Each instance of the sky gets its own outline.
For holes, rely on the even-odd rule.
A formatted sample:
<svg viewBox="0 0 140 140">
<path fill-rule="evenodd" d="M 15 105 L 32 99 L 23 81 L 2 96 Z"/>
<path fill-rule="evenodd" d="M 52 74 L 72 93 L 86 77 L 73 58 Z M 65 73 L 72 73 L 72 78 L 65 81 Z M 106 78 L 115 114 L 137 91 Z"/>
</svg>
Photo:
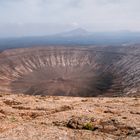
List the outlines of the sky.
<svg viewBox="0 0 140 140">
<path fill-rule="evenodd" d="M 78 28 L 83 28 L 91 32 L 120 31 L 126 30 L 133 31 L 140 31 L 140 0 L 0 0 L 0 37 L 13 37 L 44 35 L 55 34 L 55 33 L 67 31 Z"/>
</svg>

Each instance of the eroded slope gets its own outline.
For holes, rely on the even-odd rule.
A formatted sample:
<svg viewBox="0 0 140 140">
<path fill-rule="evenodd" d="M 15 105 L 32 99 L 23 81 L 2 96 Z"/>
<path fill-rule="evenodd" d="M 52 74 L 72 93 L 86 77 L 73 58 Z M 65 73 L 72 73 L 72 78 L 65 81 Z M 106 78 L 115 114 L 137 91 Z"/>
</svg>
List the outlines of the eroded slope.
<svg viewBox="0 0 140 140">
<path fill-rule="evenodd" d="M 52 47 L 42 48 L 44 47 L 7 50 L 0 54 L 0 90 L 5 91 L 17 93 L 23 93 L 37 95 L 35 94 L 48 95 L 56 95 L 79 96 L 106 96 L 139 95 L 140 87 L 140 49 L 139 45 L 134 47 L 116 47 L 118 48 L 110 47 L 99 47 L 101 48 L 93 47 L 74 48 L 60 47 Z"/>
</svg>

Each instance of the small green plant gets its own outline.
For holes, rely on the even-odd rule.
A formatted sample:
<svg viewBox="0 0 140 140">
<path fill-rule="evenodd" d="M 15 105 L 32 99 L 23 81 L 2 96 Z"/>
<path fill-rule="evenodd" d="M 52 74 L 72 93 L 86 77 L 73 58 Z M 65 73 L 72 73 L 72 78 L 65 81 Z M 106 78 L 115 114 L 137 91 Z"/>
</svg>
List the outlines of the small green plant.
<svg viewBox="0 0 140 140">
<path fill-rule="evenodd" d="M 16 122 L 17 121 L 15 117 L 13 116 L 11 116 L 10 119 L 11 122 Z"/>
<path fill-rule="evenodd" d="M 90 122 L 89 122 L 84 125 L 84 129 L 90 130 L 94 130 L 94 125 Z"/>
</svg>

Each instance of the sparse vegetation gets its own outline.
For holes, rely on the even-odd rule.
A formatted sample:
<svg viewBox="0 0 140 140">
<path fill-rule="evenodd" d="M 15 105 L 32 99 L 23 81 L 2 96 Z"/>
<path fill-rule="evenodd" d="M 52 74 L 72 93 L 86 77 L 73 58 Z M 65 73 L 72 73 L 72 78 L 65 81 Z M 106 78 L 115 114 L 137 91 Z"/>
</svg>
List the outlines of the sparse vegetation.
<svg viewBox="0 0 140 140">
<path fill-rule="evenodd" d="M 8 119 L 12 122 L 16 122 L 18 120 L 14 117 L 16 116 L 12 116 Z"/>
<path fill-rule="evenodd" d="M 95 128 L 92 122 L 89 122 L 85 124 L 83 128 L 88 130 L 92 130 L 92 132 Z"/>
<path fill-rule="evenodd" d="M 38 139 L 46 140 L 49 136 L 49 139 L 55 140 L 59 138 L 64 138 L 64 136 L 69 139 L 73 138 L 73 137 L 77 140 L 84 140 L 90 138 L 90 140 L 95 139 L 119 139 L 120 137 L 124 138 L 128 137 L 130 139 L 135 139 L 135 138 L 139 139 L 139 124 L 140 120 L 138 111 L 137 111 L 139 106 L 133 106 L 134 102 L 136 102 L 139 104 L 139 98 L 135 101 L 134 98 L 90 98 L 87 101 L 87 98 L 62 97 L 58 100 L 54 100 L 54 97 L 49 97 L 45 96 L 42 98 L 36 96 L 20 95 L 12 94 L 3 94 L 3 97 L 0 98 L 0 138 L 14 139 L 14 138 L 22 140 L 25 139 L 34 139 L 38 135 Z M 11 99 L 17 102 L 20 101 L 21 104 L 17 104 L 12 102 L 9 102 L 13 105 L 6 104 L 5 105 L 5 101 Z M 109 112 L 111 111 L 116 112 L 116 113 Z M 35 100 L 38 99 L 38 102 Z"/>
</svg>

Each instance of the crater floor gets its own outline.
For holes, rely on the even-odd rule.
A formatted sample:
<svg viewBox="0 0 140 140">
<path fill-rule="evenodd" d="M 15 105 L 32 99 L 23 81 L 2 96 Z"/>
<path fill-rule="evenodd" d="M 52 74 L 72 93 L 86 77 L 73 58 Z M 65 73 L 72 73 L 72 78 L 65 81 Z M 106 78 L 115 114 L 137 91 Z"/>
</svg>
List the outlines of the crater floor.
<svg viewBox="0 0 140 140">
<path fill-rule="evenodd" d="M 140 46 L 116 47 L 59 47 L 55 47 L 39 47 L 29 48 L 13 49 L 4 51 L 0 53 L 0 91 L 5 92 L 20 93 L 36 95 L 41 95 L 74 96 L 88 97 L 97 96 L 135 96 L 139 95 L 140 89 Z"/>
</svg>

